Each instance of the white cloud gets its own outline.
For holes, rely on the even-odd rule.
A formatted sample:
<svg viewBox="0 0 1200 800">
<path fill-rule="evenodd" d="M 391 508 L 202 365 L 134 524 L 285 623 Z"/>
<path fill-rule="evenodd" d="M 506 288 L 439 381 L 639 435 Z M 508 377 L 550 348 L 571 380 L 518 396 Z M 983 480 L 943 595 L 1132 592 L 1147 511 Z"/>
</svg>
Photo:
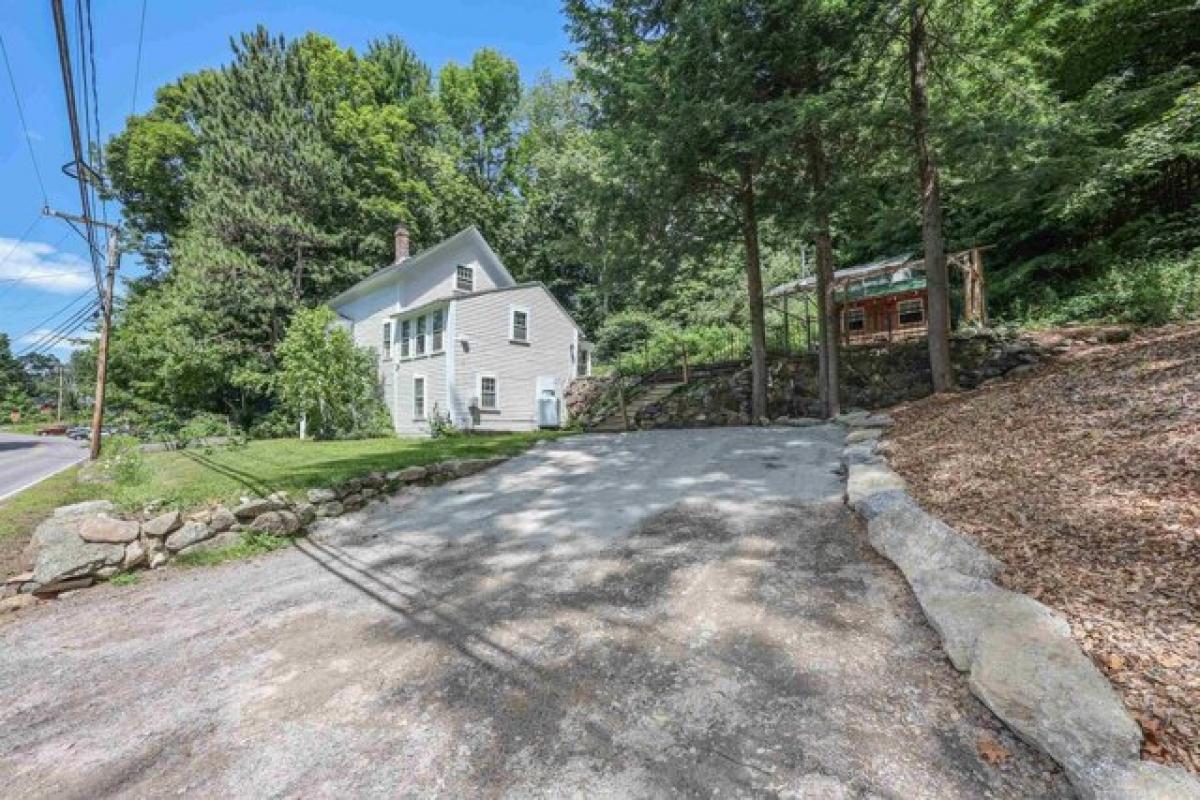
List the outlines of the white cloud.
<svg viewBox="0 0 1200 800">
<path fill-rule="evenodd" d="M 25 288 L 60 293 L 77 293 L 94 284 L 90 262 L 75 254 L 59 250 L 52 246 L 41 242 L 21 242 L 0 236 L 0 291 L 6 291 L 11 288 Z"/>
</svg>

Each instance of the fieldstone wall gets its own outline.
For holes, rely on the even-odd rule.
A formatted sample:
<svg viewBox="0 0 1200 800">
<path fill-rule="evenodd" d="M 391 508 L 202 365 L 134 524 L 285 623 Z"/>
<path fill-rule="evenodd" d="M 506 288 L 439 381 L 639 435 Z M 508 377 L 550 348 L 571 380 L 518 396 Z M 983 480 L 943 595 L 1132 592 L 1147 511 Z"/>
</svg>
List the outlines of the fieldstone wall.
<svg viewBox="0 0 1200 800">
<path fill-rule="evenodd" d="M 387 472 L 375 472 L 326 488 L 309 489 L 303 498 L 294 498 L 281 491 L 265 497 L 246 497 L 231 508 L 222 505 L 185 512 L 148 507 L 138 516 L 120 517 L 111 501 L 92 501 L 59 508 L 35 530 L 23 555 L 24 572 L 5 581 L 3 603 L 14 609 L 29 602 L 18 598 L 55 596 L 63 592 L 85 588 L 125 571 L 159 568 L 179 556 L 236 545 L 244 533 L 252 531 L 288 536 L 302 535 L 312 521 L 354 511 L 408 485 L 439 483 L 473 474 L 505 461 L 506 457 L 455 460 Z"/>
<path fill-rule="evenodd" d="M 855 347 L 841 351 L 842 406 L 847 408 L 878 409 L 925 397 L 932 391 L 927 345 L 923 339 L 876 347 Z M 678 388 L 661 401 L 637 409 L 631 420 L 640 428 L 751 425 L 751 371 L 749 367 L 717 371 L 698 371 L 689 383 Z M 1002 330 L 954 335 L 951 340 L 952 360 L 960 387 L 970 389 L 999 377 L 1031 370 L 1046 354 L 1034 339 Z M 773 423 L 819 416 L 817 354 L 802 354 L 791 358 L 774 360 L 768 365 L 768 417 Z M 604 417 L 613 409 L 596 407 L 597 401 L 612 405 L 604 393 L 611 381 L 591 378 L 586 385 L 577 381 L 568 392 L 568 404 L 574 403 L 573 416 L 587 423 Z"/>
</svg>

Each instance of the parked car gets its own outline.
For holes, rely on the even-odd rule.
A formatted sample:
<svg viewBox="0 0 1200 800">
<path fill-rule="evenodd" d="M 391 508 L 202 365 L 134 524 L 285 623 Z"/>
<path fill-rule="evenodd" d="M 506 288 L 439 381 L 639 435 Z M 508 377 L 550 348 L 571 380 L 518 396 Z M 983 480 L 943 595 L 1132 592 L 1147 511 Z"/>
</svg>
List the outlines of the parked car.
<svg viewBox="0 0 1200 800">
<path fill-rule="evenodd" d="M 90 438 L 90 428 L 86 426 L 76 426 L 68 429 L 66 432 L 67 437 L 73 440 L 84 440 Z"/>
<path fill-rule="evenodd" d="M 54 424 L 41 427 L 36 430 L 37 436 L 61 436 L 67 434 L 70 426 L 66 424 Z"/>
</svg>

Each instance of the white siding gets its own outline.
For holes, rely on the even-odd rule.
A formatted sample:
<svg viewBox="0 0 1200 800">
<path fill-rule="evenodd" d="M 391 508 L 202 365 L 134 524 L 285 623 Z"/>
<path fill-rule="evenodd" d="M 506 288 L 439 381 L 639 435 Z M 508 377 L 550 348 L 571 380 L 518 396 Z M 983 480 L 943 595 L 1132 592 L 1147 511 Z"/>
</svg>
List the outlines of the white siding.
<svg viewBox="0 0 1200 800">
<path fill-rule="evenodd" d="M 439 256 L 436 264 L 425 266 L 401 282 L 400 299 L 404 308 L 414 308 L 438 299 L 456 296 L 455 281 L 457 266 L 461 264 L 474 268 L 474 292 L 511 285 L 511 279 L 501 271 L 488 266 L 485 260 L 471 242 L 467 241 Z"/>
<path fill-rule="evenodd" d="M 498 382 L 499 410 L 480 412 L 478 428 L 499 430 L 527 430 L 537 427 L 535 400 L 539 375 L 553 377 L 560 401 L 573 373 L 572 346 L 576 340 L 576 325 L 541 285 L 460 298 L 456 303 L 454 416 L 460 425 L 469 421 L 471 400 L 478 400 L 478 378 L 480 374 L 495 375 Z M 515 344 L 510 341 L 511 311 L 514 307 L 529 311 L 529 344 Z"/>
<path fill-rule="evenodd" d="M 391 368 L 394 378 L 394 390 L 386 397 L 392 410 L 397 433 L 401 435 L 427 435 L 429 431 L 429 420 L 436 410 L 443 413 L 447 410 L 446 389 L 446 356 L 442 354 L 395 362 Z M 426 415 L 424 419 L 415 419 L 413 413 L 413 378 L 418 375 L 425 376 L 425 397 Z"/>
</svg>

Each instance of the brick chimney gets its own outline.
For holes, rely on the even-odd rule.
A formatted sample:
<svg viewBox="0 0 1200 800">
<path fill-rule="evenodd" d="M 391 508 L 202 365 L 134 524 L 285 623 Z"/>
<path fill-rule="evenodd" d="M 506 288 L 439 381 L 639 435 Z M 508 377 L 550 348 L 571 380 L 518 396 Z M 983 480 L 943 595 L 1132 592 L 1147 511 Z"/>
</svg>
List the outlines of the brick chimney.
<svg viewBox="0 0 1200 800">
<path fill-rule="evenodd" d="M 408 229 L 402 222 L 395 227 L 394 235 L 395 263 L 399 263 L 405 260 L 409 257 L 409 247 L 410 245 Z"/>
</svg>

